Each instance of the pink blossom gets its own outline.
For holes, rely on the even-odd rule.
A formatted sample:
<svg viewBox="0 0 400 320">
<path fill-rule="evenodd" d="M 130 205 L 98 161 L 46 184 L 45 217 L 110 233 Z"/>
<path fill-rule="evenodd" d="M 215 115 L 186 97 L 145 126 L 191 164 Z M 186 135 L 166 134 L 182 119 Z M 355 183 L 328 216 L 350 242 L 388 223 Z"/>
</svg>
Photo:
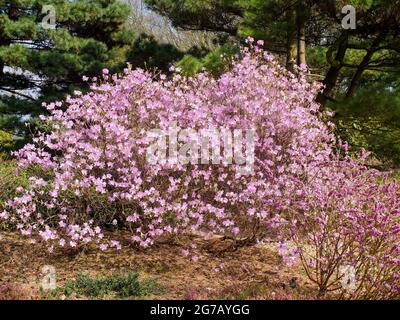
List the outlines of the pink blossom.
<svg viewBox="0 0 400 320">
<path fill-rule="evenodd" d="M 233 234 L 235 234 L 235 235 L 239 234 L 240 230 L 240 228 L 238 227 L 234 227 L 232 230 Z"/>
</svg>

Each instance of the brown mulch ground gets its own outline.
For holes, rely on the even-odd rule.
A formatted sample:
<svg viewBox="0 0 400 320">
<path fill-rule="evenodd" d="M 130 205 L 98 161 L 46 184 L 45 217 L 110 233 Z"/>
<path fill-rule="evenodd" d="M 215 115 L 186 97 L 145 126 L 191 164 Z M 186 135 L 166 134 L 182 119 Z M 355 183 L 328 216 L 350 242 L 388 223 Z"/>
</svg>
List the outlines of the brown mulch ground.
<svg viewBox="0 0 400 320">
<path fill-rule="evenodd" d="M 316 295 L 315 289 L 304 276 L 299 268 L 289 268 L 284 265 L 274 250 L 274 246 L 259 245 L 243 247 L 233 252 L 220 253 L 220 247 L 226 247 L 228 243 L 219 239 L 207 242 L 201 239 L 190 239 L 198 244 L 197 249 L 190 250 L 199 256 L 198 262 L 192 262 L 182 255 L 182 250 L 188 247 L 189 238 L 182 238 L 172 243 L 159 244 L 145 250 L 140 250 L 127 246 L 120 251 L 109 251 L 103 252 L 95 248 L 89 248 L 83 251 L 65 251 L 58 250 L 50 254 L 42 244 L 33 245 L 16 233 L 2 233 L 0 244 L 0 284 L 8 282 L 19 283 L 27 287 L 39 287 L 42 267 L 46 265 L 51 265 L 55 267 L 57 274 L 57 285 L 62 285 L 68 280 L 75 279 L 79 273 L 88 273 L 93 276 L 102 276 L 137 271 L 145 278 L 152 278 L 162 285 L 166 289 L 145 298 L 151 299 L 313 299 Z M 214 270 L 223 264 L 221 272 Z"/>
</svg>

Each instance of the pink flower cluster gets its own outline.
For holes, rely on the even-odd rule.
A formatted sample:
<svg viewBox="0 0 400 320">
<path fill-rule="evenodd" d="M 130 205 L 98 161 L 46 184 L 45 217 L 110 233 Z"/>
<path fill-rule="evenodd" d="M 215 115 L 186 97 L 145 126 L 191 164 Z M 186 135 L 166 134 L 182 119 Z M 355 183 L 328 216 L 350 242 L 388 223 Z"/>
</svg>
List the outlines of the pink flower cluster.
<svg viewBox="0 0 400 320">
<path fill-rule="evenodd" d="M 308 179 L 302 183 L 305 194 L 294 201 L 285 223 L 281 225 L 294 246 L 305 270 L 310 279 L 317 284 L 322 295 L 332 292 L 338 293 L 341 298 L 352 299 L 397 299 L 400 295 L 400 184 L 389 174 L 370 169 L 362 165 L 365 155 L 361 155 L 357 161 L 347 156 L 343 158 L 333 158 L 325 164 L 321 163 L 318 167 L 308 173 Z M 350 267 L 355 270 L 355 280 L 354 287 L 351 291 L 342 283 L 347 275 L 340 270 Z"/>
</svg>

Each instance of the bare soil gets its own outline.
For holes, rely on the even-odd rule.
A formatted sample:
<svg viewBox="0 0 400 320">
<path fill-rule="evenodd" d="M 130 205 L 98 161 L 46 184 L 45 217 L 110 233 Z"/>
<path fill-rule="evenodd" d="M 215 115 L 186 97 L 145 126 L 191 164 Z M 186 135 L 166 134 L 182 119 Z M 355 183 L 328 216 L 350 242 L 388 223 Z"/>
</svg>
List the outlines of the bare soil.
<svg viewBox="0 0 400 320">
<path fill-rule="evenodd" d="M 148 299 L 314 299 L 317 295 L 316 287 L 305 277 L 300 267 L 286 267 L 276 253 L 275 244 L 246 246 L 233 251 L 227 250 L 231 245 L 228 240 L 216 239 L 206 241 L 199 238 L 179 238 L 172 242 L 159 244 L 145 250 L 141 250 L 125 245 L 121 251 L 112 250 L 103 252 L 93 247 L 73 251 L 57 249 L 51 254 L 43 244 L 32 244 L 17 233 L 2 233 L 0 244 L 0 283 L 18 283 L 25 287 L 39 289 L 42 266 L 49 265 L 56 267 L 57 285 L 61 286 L 68 280 L 73 280 L 81 273 L 86 273 L 97 277 L 136 271 L 144 278 L 155 279 L 165 289 L 143 298 Z M 181 253 L 193 242 L 197 243 L 197 249 L 189 249 L 200 258 L 195 263 Z M 125 236 L 121 234 L 118 238 Z"/>
</svg>

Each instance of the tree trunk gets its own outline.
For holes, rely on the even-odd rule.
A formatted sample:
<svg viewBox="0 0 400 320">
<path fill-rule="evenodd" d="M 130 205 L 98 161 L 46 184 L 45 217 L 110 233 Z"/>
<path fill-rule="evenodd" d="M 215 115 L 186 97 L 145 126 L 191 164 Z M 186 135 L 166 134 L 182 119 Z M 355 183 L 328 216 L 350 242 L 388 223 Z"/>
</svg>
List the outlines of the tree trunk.
<svg viewBox="0 0 400 320">
<path fill-rule="evenodd" d="M 294 24 L 294 11 L 290 11 L 286 14 L 287 18 L 287 22 L 288 26 L 287 33 L 287 48 L 286 67 L 289 71 L 294 72 L 294 67 L 297 62 L 298 56 L 298 37 L 297 39 L 298 34 Z"/>
<path fill-rule="evenodd" d="M 306 14 L 306 7 L 301 3 L 297 6 L 296 11 L 296 16 L 297 38 L 297 43 L 298 49 L 297 64 L 300 65 L 306 65 L 306 32 L 305 28 Z"/>
<path fill-rule="evenodd" d="M 305 65 L 307 64 L 306 59 L 306 49 L 305 32 L 305 28 L 304 24 L 303 24 L 299 26 L 298 33 L 298 64 L 301 65 Z"/>
<path fill-rule="evenodd" d="M 371 46 L 367 51 L 367 52 L 362 61 L 359 65 L 353 77 L 350 85 L 346 93 L 346 97 L 348 98 L 353 97 L 360 83 L 360 82 L 362 75 L 367 67 L 374 53 L 376 52 L 377 48 L 384 38 L 386 33 L 382 32 L 377 37 L 374 41 Z"/>
<path fill-rule="evenodd" d="M 287 53 L 286 66 L 289 71 L 294 72 L 295 70 L 294 65 L 306 65 L 306 32 L 305 27 L 306 15 L 306 7 L 301 3 L 299 3 L 294 10 L 290 10 L 286 13 L 286 17 L 288 26 L 287 35 Z"/>
<path fill-rule="evenodd" d="M 298 46 L 297 33 L 294 29 L 288 40 L 287 59 L 287 69 L 292 72 L 296 71 L 295 70 L 295 65 L 297 64 L 298 54 Z"/>
<path fill-rule="evenodd" d="M 365 62 L 365 67 L 368 63 L 372 55 L 369 56 L 368 52 L 367 54 L 364 58 L 363 61 L 358 67 L 353 77 L 350 85 L 346 93 L 346 98 L 349 98 L 354 96 L 355 94 L 355 92 L 359 85 L 362 75 L 365 70 L 364 64 Z M 369 58 L 367 57 L 368 55 L 369 57 Z"/>
<path fill-rule="evenodd" d="M 322 93 L 318 95 L 316 100 L 323 106 L 325 105 L 329 98 L 329 96 L 336 84 L 343 62 L 347 50 L 348 42 L 348 35 L 347 31 L 343 31 L 343 32 L 335 44 L 330 47 L 327 53 L 327 60 L 331 66 L 327 73 L 323 83 L 325 87 Z M 334 59 L 332 57 L 333 53 L 336 49 L 337 51 L 336 55 Z"/>
</svg>

